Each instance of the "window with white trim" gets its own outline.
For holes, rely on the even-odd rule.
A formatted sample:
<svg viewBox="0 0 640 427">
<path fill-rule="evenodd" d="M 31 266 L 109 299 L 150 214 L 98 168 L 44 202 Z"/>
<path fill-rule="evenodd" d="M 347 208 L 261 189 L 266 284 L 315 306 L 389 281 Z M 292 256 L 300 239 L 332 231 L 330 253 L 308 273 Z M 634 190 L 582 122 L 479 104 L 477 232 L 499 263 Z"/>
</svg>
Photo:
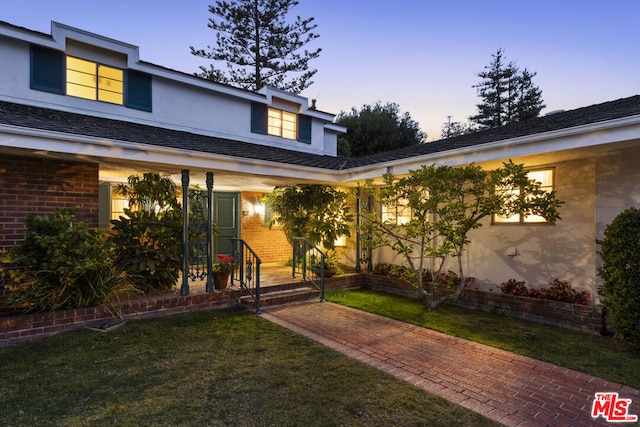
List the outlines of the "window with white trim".
<svg viewBox="0 0 640 427">
<path fill-rule="evenodd" d="M 531 170 L 527 172 L 527 177 L 531 180 L 533 180 L 540 184 L 542 190 L 549 192 L 554 191 L 554 168 L 546 168 L 548 169 Z M 516 214 L 509 217 L 502 217 L 498 215 L 493 215 L 493 223 L 498 224 L 523 224 L 546 223 L 547 221 L 544 217 L 537 215 L 530 215 L 526 216 L 521 214 Z M 514 190 L 508 190 L 515 195 L 519 195 L 519 190 Z"/>
</svg>

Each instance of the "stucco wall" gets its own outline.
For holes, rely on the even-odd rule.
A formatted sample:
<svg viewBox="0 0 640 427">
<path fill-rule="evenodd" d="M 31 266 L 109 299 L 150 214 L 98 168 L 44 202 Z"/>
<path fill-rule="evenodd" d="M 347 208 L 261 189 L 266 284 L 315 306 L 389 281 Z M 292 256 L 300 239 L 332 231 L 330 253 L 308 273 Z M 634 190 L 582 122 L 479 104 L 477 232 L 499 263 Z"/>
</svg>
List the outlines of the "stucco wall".
<svg viewBox="0 0 640 427">
<path fill-rule="evenodd" d="M 591 158 L 548 165 L 555 168 L 555 184 L 558 198 L 566 203 L 560 209 L 562 219 L 555 224 L 538 224 L 532 225 L 506 224 L 492 225 L 489 218 L 484 219 L 482 227 L 469 233 L 471 243 L 463 256 L 463 264 L 466 275 L 476 278 L 474 288 L 497 291 L 496 287 L 508 279 L 525 280 L 529 287 L 547 287 L 556 278 L 569 281 L 572 286 L 580 290 L 585 289 L 595 294 L 595 264 L 596 256 L 594 247 L 595 235 L 595 161 Z M 375 250 L 374 262 L 404 264 L 403 259 L 387 248 Z M 445 267 L 457 271 L 457 259 L 451 259 Z"/>
<path fill-rule="evenodd" d="M 283 138 L 251 132 L 251 101 L 241 96 L 232 96 L 192 84 L 203 84 L 200 80 L 177 72 L 171 79 L 154 75 L 152 79 L 152 97 L 153 107 L 151 112 L 136 110 L 124 106 L 30 89 L 30 57 L 29 42 L 0 38 L 0 74 L 4 77 L 0 81 L 0 100 L 25 103 L 119 120 L 124 120 L 196 133 L 311 153 L 335 155 L 337 135 L 332 132 L 325 133 L 322 120 L 313 119 L 311 144 Z M 82 57 L 102 62 L 115 67 L 126 68 L 126 55 L 95 48 L 91 50 L 89 45 L 74 42 L 67 48 L 67 53 L 74 53 Z M 153 73 L 154 68 L 148 68 L 143 71 Z"/>
</svg>

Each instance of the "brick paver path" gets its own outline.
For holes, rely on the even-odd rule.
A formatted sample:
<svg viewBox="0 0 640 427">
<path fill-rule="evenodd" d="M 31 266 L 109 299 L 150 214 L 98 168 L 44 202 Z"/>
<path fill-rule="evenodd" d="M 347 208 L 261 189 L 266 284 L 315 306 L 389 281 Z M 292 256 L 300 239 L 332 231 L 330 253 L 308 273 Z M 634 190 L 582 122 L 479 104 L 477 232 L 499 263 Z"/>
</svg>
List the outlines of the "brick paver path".
<svg viewBox="0 0 640 427">
<path fill-rule="evenodd" d="M 614 425 L 606 422 L 603 417 L 591 418 L 592 401 L 596 392 L 618 392 L 620 398 L 632 399 L 630 414 L 640 415 L 640 396 L 638 390 L 578 372 L 505 351 L 354 309 L 326 302 L 265 308 L 262 317 L 382 370 L 424 389 L 489 417 L 507 426 L 581 426 Z"/>
</svg>

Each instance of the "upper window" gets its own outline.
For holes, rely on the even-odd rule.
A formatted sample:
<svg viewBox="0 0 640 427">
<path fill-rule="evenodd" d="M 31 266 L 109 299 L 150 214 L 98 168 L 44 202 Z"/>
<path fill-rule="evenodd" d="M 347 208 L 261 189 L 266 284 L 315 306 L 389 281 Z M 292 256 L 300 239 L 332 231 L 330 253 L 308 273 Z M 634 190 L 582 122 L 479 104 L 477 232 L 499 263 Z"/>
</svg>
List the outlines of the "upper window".
<svg viewBox="0 0 640 427">
<path fill-rule="evenodd" d="M 292 113 L 285 111 L 269 108 L 268 111 L 268 134 L 278 136 L 289 139 L 297 139 L 297 114 Z"/>
<path fill-rule="evenodd" d="M 540 184 L 542 190 L 549 192 L 554 191 L 554 169 L 550 168 L 551 169 L 532 170 L 527 173 L 528 178 L 535 181 Z M 544 217 L 537 215 L 526 215 L 516 214 L 509 217 L 502 217 L 498 215 L 494 215 L 493 222 L 497 224 L 513 223 L 517 224 L 540 223 L 545 223 L 547 222 Z M 515 195 L 519 194 L 519 190 L 511 190 Z"/>
<path fill-rule="evenodd" d="M 67 75 L 66 89 L 67 95 L 119 104 L 123 104 L 123 80 L 124 74 L 122 70 L 73 57 L 67 57 L 66 64 L 66 77 Z"/>
<path fill-rule="evenodd" d="M 38 46 L 31 45 L 31 65 L 30 88 L 37 90 L 123 105 L 127 107 L 152 112 L 152 79 L 150 75 L 133 70 L 124 70 L 70 56 L 66 56 L 63 52 Z"/>
<path fill-rule="evenodd" d="M 262 103 L 251 102 L 251 132 L 266 135 L 272 135 L 308 144 L 312 144 L 312 120 L 310 116 L 302 115 L 268 107 Z"/>
</svg>

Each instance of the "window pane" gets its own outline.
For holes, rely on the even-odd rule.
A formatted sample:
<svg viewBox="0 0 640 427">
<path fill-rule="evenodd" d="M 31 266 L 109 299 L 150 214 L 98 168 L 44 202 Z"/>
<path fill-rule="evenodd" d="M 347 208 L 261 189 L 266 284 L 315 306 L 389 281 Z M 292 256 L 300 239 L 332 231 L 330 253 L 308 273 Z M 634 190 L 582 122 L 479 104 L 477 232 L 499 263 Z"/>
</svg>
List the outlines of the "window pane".
<svg viewBox="0 0 640 427">
<path fill-rule="evenodd" d="M 90 74 L 95 76 L 96 72 L 96 63 L 72 57 L 67 57 L 67 70 L 72 70 L 87 74 Z"/>
<path fill-rule="evenodd" d="M 495 215 L 494 220 L 495 223 L 518 223 L 520 220 L 520 214 L 516 214 L 509 217 L 502 217 L 498 215 Z"/>
<path fill-rule="evenodd" d="M 527 173 L 528 178 L 534 180 L 539 183 L 543 189 L 551 190 L 553 185 L 553 172 L 552 168 L 547 170 L 531 171 Z"/>
<path fill-rule="evenodd" d="M 100 90 L 99 89 L 98 96 L 98 100 L 117 104 L 123 104 L 123 97 L 122 93 L 117 93 L 108 91 Z"/>
<path fill-rule="evenodd" d="M 79 97 L 87 99 L 96 100 L 96 91 L 95 87 L 82 86 L 67 82 L 67 95 L 72 96 Z"/>
<path fill-rule="evenodd" d="M 73 70 L 67 70 L 67 82 L 79 85 L 95 88 L 96 82 L 95 75 L 77 71 Z"/>
<path fill-rule="evenodd" d="M 282 124 L 281 115 L 282 111 L 273 109 L 270 108 L 268 111 L 268 134 L 277 136 L 281 136 Z"/>
<path fill-rule="evenodd" d="M 282 111 L 282 136 L 289 139 L 296 139 L 296 121 L 297 115 L 292 113 Z"/>
</svg>

